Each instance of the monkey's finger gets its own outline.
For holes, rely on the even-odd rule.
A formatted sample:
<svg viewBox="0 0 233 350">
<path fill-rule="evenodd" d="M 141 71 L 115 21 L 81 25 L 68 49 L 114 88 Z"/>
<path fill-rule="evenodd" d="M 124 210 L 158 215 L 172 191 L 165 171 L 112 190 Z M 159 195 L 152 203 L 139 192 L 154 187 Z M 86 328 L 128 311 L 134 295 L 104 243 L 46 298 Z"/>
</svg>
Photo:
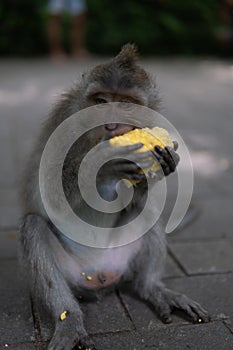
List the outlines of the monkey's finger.
<svg viewBox="0 0 233 350">
<path fill-rule="evenodd" d="M 157 153 L 162 157 L 164 161 L 170 169 L 170 172 L 173 172 L 175 170 L 176 166 L 174 161 L 172 157 L 169 152 L 165 149 L 164 149 L 159 146 L 155 146 L 155 149 L 156 153 Z"/>
<path fill-rule="evenodd" d="M 103 158 L 107 157 L 110 159 L 115 157 L 117 157 L 115 156 L 124 158 L 124 156 L 127 156 L 131 154 L 135 151 L 139 149 L 143 146 L 141 143 L 133 144 L 134 145 L 120 146 L 114 146 L 110 144 L 109 140 L 103 143 L 101 143 L 100 142 L 99 149 L 101 153 L 100 154 Z"/>
<path fill-rule="evenodd" d="M 86 345 L 79 345 L 77 346 L 73 349 L 84 350 L 97 350 L 95 346 L 93 345 L 90 346 Z"/>
<path fill-rule="evenodd" d="M 168 146 L 164 148 L 166 149 L 166 150 L 171 157 L 175 163 L 176 167 L 177 165 L 178 164 L 180 160 L 180 156 L 171 148 Z"/>
<path fill-rule="evenodd" d="M 174 300 L 173 305 L 174 307 L 178 309 L 182 310 L 191 318 L 194 323 L 199 323 L 200 318 L 203 322 L 205 321 L 206 323 L 208 319 L 207 315 L 208 315 L 207 311 L 202 308 L 198 303 L 189 298 L 184 295 L 180 295 Z"/>
<path fill-rule="evenodd" d="M 153 164 L 153 160 L 148 160 L 146 161 L 138 162 L 134 162 L 128 161 L 120 163 L 117 164 L 117 168 L 121 170 L 122 171 L 127 172 L 132 172 L 139 171 L 141 169 L 145 169 L 151 167 Z"/>
<path fill-rule="evenodd" d="M 170 305 L 164 302 L 161 304 L 163 305 L 158 308 L 157 307 L 157 311 L 163 323 L 168 324 L 172 322 L 171 312 L 171 308 Z"/>
<path fill-rule="evenodd" d="M 75 349 L 86 350 L 96 350 L 96 349 L 95 345 L 94 345 L 92 340 L 88 337 L 84 337 L 84 338 L 79 340 L 78 345 L 76 345 Z"/>
<path fill-rule="evenodd" d="M 141 162 L 137 162 L 135 163 L 138 168 L 145 169 L 151 167 L 153 164 L 154 163 L 152 159 L 150 160 L 143 161 Z"/>
<path fill-rule="evenodd" d="M 164 158 L 166 162 L 170 162 L 170 158 L 172 158 L 172 161 L 177 165 L 180 159 L 179 155 L 170 147 L 168 146 L 164 147 L 166 148 L 164 149 L 159 146 L 155 146 L 155 151 Z"/>
<path fill-rule="evenodd" d="M 173 145 L 175 152 L 177 150 L 179 145 L 177 141 L 173 141 Z"/>
<path fill-rule="evenodd" d="M 171 172 L 168 164 L 164 161 L 163 157 L 162 157 L 156 152 L 152 152 L 154 156 L 157 160 L 159 163 L 160 164 L 165 176 L 168 176 L 170 173 Z"/>
<path fill-rule="evenodd" d="M 194 312 L 198 317 L 198 318 L 197 322 L 200 323 L 206 323 L 210 321 L 210 317 L 207 311 L 207 310 L 204 309 L 199 303 L 195 302 L 194 301 L 191 305 L 191 307 Z"/>
<path fill-rule="evenodd" d="M 167 147 L 164 148 L 166 149 L 162 149 L 160 146 L 156 146 L 155 149 L 158 154 L 162 157 L 169 167 L 170 168 L 170 172 L 174 172 L 178 163 L 180 159 L 179 155 L 171 148 L 167 146 Z"/>
<path fill-rule="evenodd" d="M 162 316 L 161 319 L 163 323 L 168 324 L 172 323 L 172 318 L 170 314 L 166 314 Z"/>
<path fill-rule="evenodd" d="M 130 154 L 129 159 L 132 161 L 138 162 L 136 161 L 143 159 L 148 159 L 148 158 L 152 159 L 152 155 L 151 151 L 148 151 L 144 152 L 139 152 Z"/>
<path fill-rule="evenodd" d="M 144 174 L 136 173 L 123 173 L 119 174 L 120 178 L 125 179 L 132 180 L 141 181 L 145 180 L 146 176 Z"/>
</svg>

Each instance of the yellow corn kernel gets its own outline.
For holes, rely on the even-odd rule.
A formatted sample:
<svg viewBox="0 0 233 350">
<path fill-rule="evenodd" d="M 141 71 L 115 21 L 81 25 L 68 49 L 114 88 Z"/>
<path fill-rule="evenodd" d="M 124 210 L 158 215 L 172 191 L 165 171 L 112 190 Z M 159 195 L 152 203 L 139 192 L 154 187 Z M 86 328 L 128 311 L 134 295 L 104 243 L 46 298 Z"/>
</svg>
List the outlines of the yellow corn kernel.
<svg viewBox="0 0 233 350">
<path fill-rule="evenodd" d="M 87 276 L 86 279 L 90 281 L 92 280 L 92 276 Z"/>
<path fill-rule="evenodd" d="M 67 311 L 65 311 L 61 313 L 60 316 L 60 320 L 63 321 L 67 316 Z"/>
</svg>

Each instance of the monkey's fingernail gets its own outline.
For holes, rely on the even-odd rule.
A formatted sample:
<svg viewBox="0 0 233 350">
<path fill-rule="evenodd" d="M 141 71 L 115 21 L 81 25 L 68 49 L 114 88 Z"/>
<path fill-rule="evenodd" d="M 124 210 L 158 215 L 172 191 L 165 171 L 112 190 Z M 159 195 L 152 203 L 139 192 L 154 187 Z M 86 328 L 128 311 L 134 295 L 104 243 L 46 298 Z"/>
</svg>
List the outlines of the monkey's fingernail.
<svg viewBox="0 0 233 350">
<path fill-rule="evenodd" d="M 174 149 L 176 151 L 178 147 L 178 142 L 177 141 L 173 141 Z"/>
<path fill-rule="evenodd" d="M 155 150 L 159 153 L 161 154 L 163 152 L 163 148 L 161 148 L 161 147 L 157 145 L 156 147 L 155 145 Z"/>
</svg>

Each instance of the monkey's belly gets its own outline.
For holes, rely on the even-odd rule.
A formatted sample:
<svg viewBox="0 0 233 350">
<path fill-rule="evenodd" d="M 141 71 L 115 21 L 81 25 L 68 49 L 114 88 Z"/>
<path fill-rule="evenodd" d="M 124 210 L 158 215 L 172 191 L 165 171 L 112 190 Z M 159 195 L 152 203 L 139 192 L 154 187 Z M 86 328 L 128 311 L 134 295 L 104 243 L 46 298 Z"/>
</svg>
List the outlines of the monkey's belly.
<svg viewBox="0 0 233 350">
<path fill-rule="evenodd" d="M 138 253 L 141 247 L 141 241 L 140 239 L 122 247 L 101 249 L 82 246 L 78 245 L 71 245 L 72 250 L 72 254 L 67 252 L 66 250 L 57 248 L 57 258 L 62 268 L 63 274 L 66 276 L 68 283 L 74 286 L 92 290 L 106 288 L 118 282 L 128 269 L 130 260 Z M 69 244 L 68 240 L 65 244 Z"/>
<path fill-rule="evenodd" d="M 110 269 L 106 269 L 97 272 L 97 271 L 81 272 L 81 277 L 79 281 L 79 285 L 84 288 L 91 289 L 99 289 L 108 287 L 113 284 L 119 281 L 120 278 L 122 274 L 121 270 Z"/>
</svg>

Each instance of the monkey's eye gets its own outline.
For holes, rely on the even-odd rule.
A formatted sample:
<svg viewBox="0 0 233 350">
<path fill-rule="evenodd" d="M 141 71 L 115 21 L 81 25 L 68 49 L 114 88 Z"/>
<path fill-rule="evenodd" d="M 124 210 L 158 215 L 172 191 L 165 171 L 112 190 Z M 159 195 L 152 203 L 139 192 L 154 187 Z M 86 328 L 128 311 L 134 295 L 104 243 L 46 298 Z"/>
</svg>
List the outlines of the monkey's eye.
<svg viewBox="0 0 233 350">
<path fill-rule="evenodd" d="M 107 103 L 107 101 L 103 98 L 99 97 L 95 97 L 94 100 L 95 104 L 100 104 Z"/>
<path fill-rule="evenodd" d="M 134 106 L 132 102 L 127 100 L 120 100 L 119 105 L 120 108 L 126 110 L 131 110 Z"/>
</svg>

